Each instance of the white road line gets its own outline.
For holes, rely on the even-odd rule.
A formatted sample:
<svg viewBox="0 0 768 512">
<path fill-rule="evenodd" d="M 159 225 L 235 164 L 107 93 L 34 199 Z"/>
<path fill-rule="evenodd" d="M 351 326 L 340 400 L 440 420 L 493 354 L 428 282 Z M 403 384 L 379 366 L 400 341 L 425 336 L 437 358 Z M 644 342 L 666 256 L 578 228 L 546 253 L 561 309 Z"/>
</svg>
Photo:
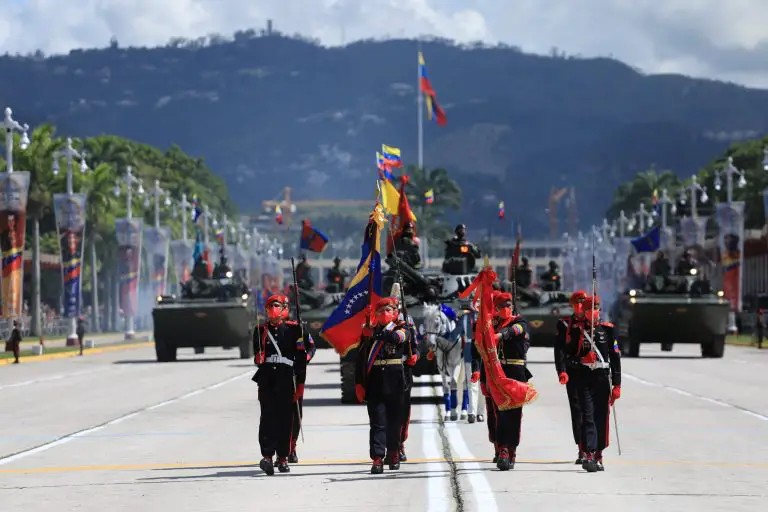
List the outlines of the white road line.
<svg viewBox="0 0 768 512">
<path fill-rule="evenodd" d="M 4 465 L 29 456 L 45 451 L 73 440 L 101 430 L 109 426 L 117 424 L 151 410 L 157 409 L 163 406 L 177 402 L 234 381 L 243 377 L 254 374 L 252 369 L 219 382 L 193 391 L 169 400 L 164 401 L 121 416 L 102 424 L 67 435 L 50 442 L 0 459 L 0 465 Z"/>
<path fill-rule="evenodd" d="M 695 394 L 676 387 L 649 381 L 626 373 L 622 373 L 622 376 L 639 383 L 653 387 L 659 387 L 678 394 L 703 401 L 724 407 L 730 408 L 752 417 L 765 421 L 768 421 L 768 416 L 756 412 L 713 398 Z"/>
<path fill-rule="evenodd" d="M 25 386 L 33 384 L 58 380 L 70 377 L 95 373 L 106 371 L 112 368 L 98 368 L 83 371 L 54 375 L 10 384 L 0 385 L 0 390 Z"/>
<path fill-rule="evenodd" d="M 453 503 L 449 481 L 448 472 L 449 468 L 447 463 L 443 462 L 438 464 L 429 464 L 428 470 L 435 468 L 446 472 L 446 476 L 430 474 L 427 479 L 427 512 L 447 512 L 453 510 Z M 425 459 L 442 459 L 443 455 L 440 445 L 438 430 L 438 411 L 434 405 L 428 403 L 420 406 L 420 421 L 419 428 L 421 434 L 423 455 Z M 415 387 L 420 398 L 431 398 L 433 395 L 431 378 L 420 381 L 431 385 Z"/>
<path fill-rule="evenodd" d="M 490 512 L 497 511 L 498 507 L 491 486 L 484 473 L 489 469 L 476 462 L 470 462 L 466 463 L 462 463 L 462 469 L 466 468 L 471 471 L 464 474 L 469 482 L 471 488 L 471 492 L 464 492 L 464 497 L 469 496 L 476 504 L 475 510 L 480 510 Z M 462 430 L 459 427 L 459 422 L 446 422 L 445 429 L 448 439 L 453 457 L 457 459 L 471 459 L 476 457 L 469 448 L 463 436 Z M 441 385 L 442 381 L 439 375 L 432 376 L 434 384 Z"/>
</svg>

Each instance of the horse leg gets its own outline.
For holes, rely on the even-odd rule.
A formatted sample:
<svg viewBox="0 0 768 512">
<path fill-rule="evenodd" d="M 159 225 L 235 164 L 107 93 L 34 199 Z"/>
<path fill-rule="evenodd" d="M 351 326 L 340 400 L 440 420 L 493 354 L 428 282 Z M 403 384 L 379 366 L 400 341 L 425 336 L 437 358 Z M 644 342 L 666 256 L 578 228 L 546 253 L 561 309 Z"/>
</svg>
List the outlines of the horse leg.
<svg viewBox="0 0 768 512">
<path fill-rule="evenodd" d="M 438 346 L 436 350 L 437 356 L 437 364 L 442 380 L 443 395 L 445 411 L 445 415 L 444 420 L 448 421 L 451 403 L 450 400 L 450 390 L 447 372 L 445 368 L 447 363 L 444 351 Z"/>
</svg>

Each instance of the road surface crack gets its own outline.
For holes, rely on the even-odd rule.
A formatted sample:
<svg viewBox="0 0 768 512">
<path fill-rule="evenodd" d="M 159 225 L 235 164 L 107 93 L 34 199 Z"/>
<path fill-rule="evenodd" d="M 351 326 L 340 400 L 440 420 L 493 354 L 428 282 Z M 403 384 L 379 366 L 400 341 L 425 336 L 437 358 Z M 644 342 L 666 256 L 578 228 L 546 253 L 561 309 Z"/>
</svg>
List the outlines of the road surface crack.
<svg viewBox="0 0 768 512">
<path fill-rule="evenodd" d="M 440 409 L 440 404 L 436 404 L 438 424 L 438 433 L 441 440 L 441 445 L 443 456 L 449 467 L 449 479 L 453 500 L 454 498 L 456 512 L 463 512 L 465 508 L 459 479 L 458 464 L 454 461 L 449 440 L 446 432 L 444 419 Z M 437 390 L 433 387 L 433 394 L 437 397 Z"/>
</svg>

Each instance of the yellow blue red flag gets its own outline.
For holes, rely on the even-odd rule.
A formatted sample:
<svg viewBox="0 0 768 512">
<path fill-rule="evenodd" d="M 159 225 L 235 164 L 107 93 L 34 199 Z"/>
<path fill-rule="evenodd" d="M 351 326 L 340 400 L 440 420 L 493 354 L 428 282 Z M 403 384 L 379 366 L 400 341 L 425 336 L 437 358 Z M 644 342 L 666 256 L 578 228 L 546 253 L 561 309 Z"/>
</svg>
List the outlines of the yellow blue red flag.
<svg viewBox="0 0 768 512">
<path fill-rule="evenodd" d="M 363 327 L 370 315 L 373 307 L 382 295 L 381 246 L 381 232 L 386 221 L 382 207 L 377 203 L 369 218 L 364 235 L 361 258 L 355 275 L 351 281 L 347 292 L 339 305 L 333 312 L 320 330 L 321 335 L 341 356 L 345 356 L 349 351 L 359 345 Z"/>
</svg>

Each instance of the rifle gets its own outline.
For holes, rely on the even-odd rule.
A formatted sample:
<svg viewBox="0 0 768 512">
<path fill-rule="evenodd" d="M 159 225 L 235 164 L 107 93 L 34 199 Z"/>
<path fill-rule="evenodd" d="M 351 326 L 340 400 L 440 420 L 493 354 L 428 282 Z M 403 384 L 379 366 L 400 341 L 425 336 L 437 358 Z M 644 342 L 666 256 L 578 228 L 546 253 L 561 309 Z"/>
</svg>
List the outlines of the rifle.
<svg viewBox="0 0 768 512">
<path fill-rule="evenodd" d="M 304 330 L 304 325 L 301 318 L 299 293 L 298 290 L 297 277 L 294 258 L 292 256 L 291 261 L 293 281 L 294 292 L 296 311 L 296 318 L 301 330 L 301 336 L 307 345 L 308 344 L 305 338 L 306 334 Z M 295 403 L 297 411 L 302 442 L 304 442 L 303 427 L 303 423 L 300 405 L 298 401 Z M 294 395 L 296 392 L 296 380 L 294 374 L 293 383 Z"/>
<path fill-rule="evenodd" d="M 392 240 L 393 252 L 392 254 L 395 261 L 395 269 L 397 282 L 399 290 L 399 297 L 398 297 L 401 307 L 402 314 L 410 335 L 411 335 L 411 342 L 408 343 L 408 352 L 409 358 L 413 356 L 412 341 L 416 339 L 416 335 L 415 331 L 408 321 L 408 313 L 404 295 L 404 290 L 400 268 L 400 259 L 397 252 L 393 235 L 390 229 L 389 231 L 388 229 L 390 238 Z"/>
<path fill-rule="evenodd" d="M 597 288 L 597 275 L 595 251 L 595 239 L 594 228 L 591 234 L 592 238 L 591 242 L 592 248 L 592 304 L 590 322 L 590 342 L 594 350 L 599 358 L 601 363 L 605 365 L 605 361 L 601 353 L 598 349 L 594 341 L 594 325 L 595 299 Z M 614 428 L 616 435 L 618 454 L 621 455 L 621 450 L 619 434 L 618 423 L 616 414 L 615 402 L 611 405 L 614 421 Z M 609 392 L 611 394 L 613 387 L 611 370 L 609 366 L 608 370 Z"/>
</svg>

